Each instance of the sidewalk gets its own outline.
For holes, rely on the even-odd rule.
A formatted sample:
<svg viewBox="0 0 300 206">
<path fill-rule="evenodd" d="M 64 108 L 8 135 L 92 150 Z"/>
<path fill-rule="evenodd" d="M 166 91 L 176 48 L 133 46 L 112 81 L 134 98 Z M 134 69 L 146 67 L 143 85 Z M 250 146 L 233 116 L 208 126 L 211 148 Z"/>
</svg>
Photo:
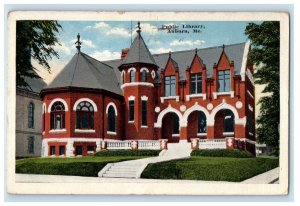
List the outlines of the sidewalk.
<svg viewBox="0 0 300 206">
<path fill-rule="evenodd" d="M 190 180 L 171 180 L 149 179 L 143 179 L 121 178 L 107 178 L 91 177 L 71 176 L 49 175 L 22 174 L 16 174 L 16 182 L 23 183 L 81 183 L 176 183 L 181 184 L 179 183 L 206 184 L 235 184 L 234 182 L 218 181 L 212 181 Z M 278 184 L 279 171 L 279 167 L 267 172 L 256 176 L 239 183 L 241 184 Z"/>
</svg>

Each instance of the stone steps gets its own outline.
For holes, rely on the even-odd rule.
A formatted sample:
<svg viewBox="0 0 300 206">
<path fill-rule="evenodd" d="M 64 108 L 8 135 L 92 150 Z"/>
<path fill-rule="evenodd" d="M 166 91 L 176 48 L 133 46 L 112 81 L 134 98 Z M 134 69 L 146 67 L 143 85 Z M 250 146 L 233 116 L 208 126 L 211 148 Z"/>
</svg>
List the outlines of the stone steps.
<svg viewBox="0 0 300 206">
<path fill-rule="evenodd" d="M 190 143 L 189 143 L 185 141 L 184 142 L 176 143 L 172 143 L 168 144 L 168 150 L 162 151 L 157 157 L 153 157 L 136 160 L 133 160 L 116 163 L 111 163 L 106 165 L 98 174 L 99 177 L 110 178 L 139 178 L 142 172 L 146 167 L 149 163 L 154 163 L 161 162 L 178 159 L 187 158 L 189 157 L 191 152 L 191 148 Z"/>
</svg>

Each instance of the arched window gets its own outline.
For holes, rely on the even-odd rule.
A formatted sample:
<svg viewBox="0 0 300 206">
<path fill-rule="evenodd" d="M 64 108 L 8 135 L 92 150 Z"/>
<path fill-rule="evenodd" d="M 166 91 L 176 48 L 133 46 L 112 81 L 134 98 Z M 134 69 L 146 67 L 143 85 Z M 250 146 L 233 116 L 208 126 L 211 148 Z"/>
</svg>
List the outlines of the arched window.
<svg viewBox="0 0 300 206">
<path fill-rule="evenodd" d="M 51 108 L 51 115 L 50 113 L 51 119 L 51 123 L 50 128 L 53 129 L 64 129 L 65 127 L 65 107 L 63 103 L 59 101 L 58 101 L 54 103 Z"/>
<path fill-rule="evenodd" d="M 94 129 L 94 109 L 91 103 L 87 101 L 83 101 L 79 103 L 76 109 L 76 128 L 79 129 Z"/>
<path fill-rule="evenodd" d="M 145 70 L 144 69 L 141 73 L 141 82 L 147 82 L 147 71 Z"/>
<path fill-rule="evenodd" d="M 117 131 L 116 130 L 116 115 L 114 107 L 111 105 L 110 107 L 109 105 L 108 114 L 108 131 L 113 132 Z"/>
<path fill-rule="evenodd" d="M 130 72 L 130 82 L 135 82 L 135 72 L 136 71 L 132 70 Z"/>
<path fill-rule="evenodd" d="M 28 106 L 28 128 L 34 128 L 34 103 L 32 102 L 30 102 Z"/>
</svg>

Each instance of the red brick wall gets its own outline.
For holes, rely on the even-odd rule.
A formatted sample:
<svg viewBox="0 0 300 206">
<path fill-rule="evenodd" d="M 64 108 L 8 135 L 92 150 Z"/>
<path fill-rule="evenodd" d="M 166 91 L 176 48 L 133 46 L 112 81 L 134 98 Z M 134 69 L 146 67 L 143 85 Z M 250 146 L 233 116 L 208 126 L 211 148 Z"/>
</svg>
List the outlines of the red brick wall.
<svg viewBox="0 0 300 206">
<path fill-rule="evenodd" d="M 66 152 L 66 148 L 67 142 L 48 142 L 48 156 L 50 156 L 50 151 L 51 153 L 50 148 L 51 146 L 55 146 L 55 156 L 59 156 L 59 147 L 61 146 L 65 146 L 65 154 Z"/>
<path fill-rule="evenodd" d="M 82 146 L 82 155 L 85 156 L 93 155 L 94 154 L 89 154 L 88 151 L 88 146 L 92 146 L 93 148 L 94 153 L 96 150 L 96 143 L 94 142 L 74 142 L 73 146 L 74 148 L 74 155 L 76 155 L 76 146 Z"/>
</svg>

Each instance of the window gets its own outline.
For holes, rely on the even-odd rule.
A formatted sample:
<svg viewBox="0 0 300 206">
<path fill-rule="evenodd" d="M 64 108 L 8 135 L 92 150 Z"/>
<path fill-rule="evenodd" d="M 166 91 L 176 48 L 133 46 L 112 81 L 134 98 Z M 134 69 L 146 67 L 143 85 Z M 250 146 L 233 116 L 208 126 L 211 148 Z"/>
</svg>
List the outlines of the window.
<svg viewBox="0 0 300 206">
<path fill-rule="evenodd" d="M 134 121 L 134 102 L 135 101 L 131 100 L 129 102 L 129 121 Z"/>
<path fill-rule="evenodd" d="M 147 71 L 145 70 L 144 69 L 141 73 L 141 82 L 147 82 Z"/>
<path fill-rule="evenodd" d="M 59 146 L 59 155 L 65 155 L 65 146 Z"/>
<path fill-rule="evenodd" d="M 233 112 L 227 109 L 226 109 L 222 112 L 224 112 L 224 132 L 234 132 L 234 114 L 232 113 Z"/>
<path fill-rule="evenodd" d="M 87 101 L 83 101 L 79 103 L 76 109 L 76 128 L 79 129 L 94 129 L 94 109 L 91 103 Z"/>
<path fill-rule="evenodd" d="M 94 146 L 87 146 L 87 151 L 90 152 L 94 152 Z"/>
<path fill-rule="evenodd" d="M 206 133 L 206 117 L 204 113 L 205 112 L 198 112 L 198 133 Z"/>
<path fill-rule="evenodd" d="M 218 74 L 218 92 L 229 92 L 230 90 L 230 70 L 225 70 L 223 71 L 219 71 Z"/>
<path fill-rule="evenodd" d="M 131 70 L 133 71 L 130 71 L 130 82 L 135 82 L 135 71 Z"/>
<path fill-rule="evenodd" d="M 193 94 L 197 94 L 202 93 L 202 74 L 191 74 L 191 81 L 190 79 L 191 84 L 190 93 Z"/>
<path fill-rule="evenodd" d="M 77 156 L 78 155 L 82 155 L 83 153 L 83 147 L 81 146 L 76 146 L 75 151 Z"/>
<path fill-rule="evenodd" d="M 109 106 L 108 113 L 108 131 L 115 132 L 116 128 L 116 115 L 115 110 L 113 106 Z"/>
<path fill-rule="evenodd" d="M 50 146 L 50 155 L 55 155 L 55 146 Z"/>
<path fill-rule="evenodd" d="M 168 96 L 175 96 L 176 94 L 176 77 L 174 76 L 166 76 L 165 79 L 165 94 L 166 98 Z"/>
<path fill-rule="evenodd" d="M 179 134 L 179 116 L 178 118 L 177 114 L 173 113 L 172 114 L 173 118 L 172 116 L 173 122 L 173 134 Z"/>
<path fill-rule="evenodd" d="M 50 124 L 51 129 L 61 129 L 65 128 L 65 108 L 63 104 L 64 103 L 57 101 L 59 102 L 55 102 L 51 108 L 51 126 Z"/>
<path fill-rule="evenodd" d="M 28 106 L 28 128 L 34 128 L 34 103 L 32 102 L 30 102 Z"/>
<path fill-rule="evenodd" d="M 142 103 L 142 126 L 146 126 L 147 124 L 147 101 L 143 100 Z"/>
<path fill-rule="evenodd" d="M 34 137 L 29 137 L 28 140 L 28 153 L 30 154 L 34 154 Z"/>
</svg>

